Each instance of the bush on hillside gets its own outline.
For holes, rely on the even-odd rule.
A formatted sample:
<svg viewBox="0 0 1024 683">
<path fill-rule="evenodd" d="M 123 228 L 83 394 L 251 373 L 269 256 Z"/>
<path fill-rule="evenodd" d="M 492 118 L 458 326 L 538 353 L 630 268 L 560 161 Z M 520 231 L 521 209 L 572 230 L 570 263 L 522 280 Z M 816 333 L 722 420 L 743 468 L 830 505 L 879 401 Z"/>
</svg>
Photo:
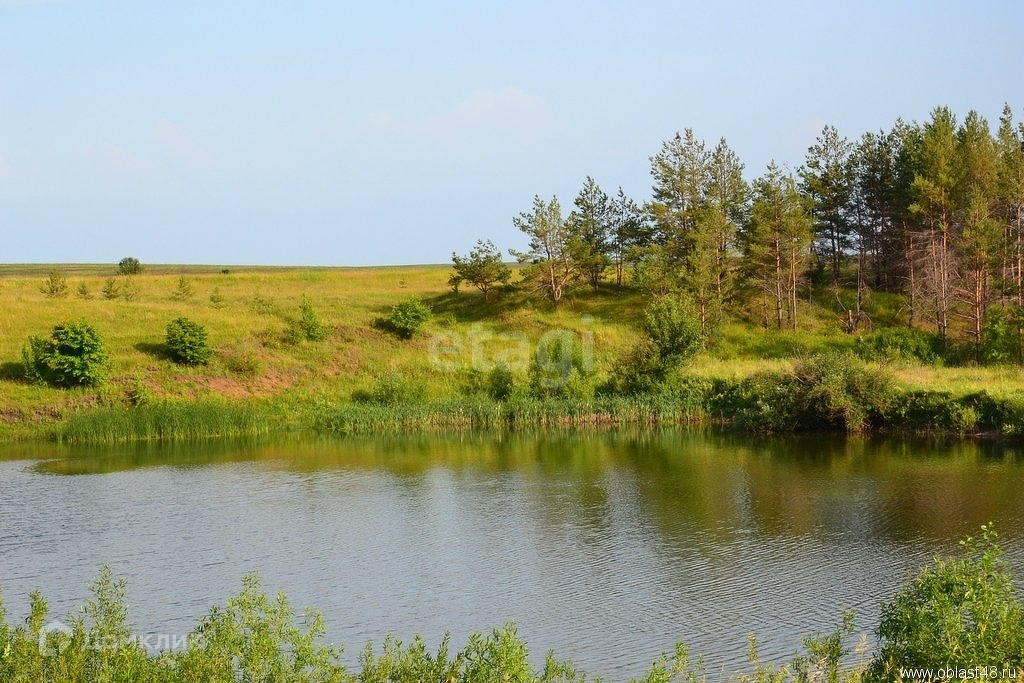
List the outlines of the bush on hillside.
<svg viewBox="0 0 1024 683">
<path fill-rule="evenodd" d="M 84 321 L 62 323 L 54 327 L 49 338 L 31 337 L 22 353 L 25 375 L 30 380 L 62 387 L 98 385 L 103 381 L 103 367 L 107 357 L 102 338 L 90 324 Z"/>
<path fill-rule="evenodd" d="M 64 298 L 68 296 L 69 288 L 66 279 L 59 270 L 52 270 L 49 274 L 47 279 L 39 290 L 48 298 Z"/>
<path fill-rule="evenodd" d="M 187 365 L 206 365 L 213 353 L 208 344 L 207 331 L 202 325 L 186 317 L 180 317 L 173 320 L 168 324 L 166 332 L 166 347 L 172 359 L 176 362 Z"/>
<path fill-rule="evenodd" d="M 913 361 L 932 365 L 942 358 L 942 342 L 938 335 L 915 328 L 907 327 L 893 327 L 879 330 L 857 340 L 856 351 L 859 357 L 868 361 Z"/>
<path fill-rule="evenodd" d="M 593 359 L 586 354 L 583 344 L 579 337 L 566 331 L 552 331 L 542 336 L 528 370 L 530 395 L 536 398 L 572 398 L 586 400 L 593 398 L 595 392 Z"/>
<path fill-rule="evenodd" d="M 670 294 L 657 296 L 645 309 L 641 325 L 644 338 L 619 359 L 609 380 L 602 388 L 602 392 L 630 394 L 659 393 L 664 392 L 670 379 L 680 366 L 701 350 L 706 339 L 701 331 L 700 321 L 691 304 L 684 297 Z"/>
<path fill-rule="evenodd" d="M 304 340 L 313 341 L 324 341 L 330 334 L 330 330 L 322 321 L 314 308 L 311 300 L 304 294 L 300 307 L 300 317 L 296 319 L 290 319 L 284 334 L 284 342 L 292 344 L 297 344 Z"/>
<path fill-rule="evenodd" d="M 397 335 L 405 339 L 411 339 L 428 322 L 432 315 L 430 308 L 419 299 L 414 297 L 398 303 L 393 306 L 386 321 L 386 326 Z"/>
</svg>

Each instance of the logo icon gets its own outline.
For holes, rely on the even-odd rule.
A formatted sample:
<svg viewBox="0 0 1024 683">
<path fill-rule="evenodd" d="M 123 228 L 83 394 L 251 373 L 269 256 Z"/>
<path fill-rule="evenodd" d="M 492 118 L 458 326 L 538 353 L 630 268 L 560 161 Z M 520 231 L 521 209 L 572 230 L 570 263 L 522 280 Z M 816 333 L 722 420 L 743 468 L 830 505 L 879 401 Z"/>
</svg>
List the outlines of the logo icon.
<svg viewBox="0 0 1024 683">
<path fill-rule="evenodd" d="M 59 620 L 55 620 L 48 623 L 40 629 L 39 636 L 39 650 L 42 657 L 50 657 L 57 656 L 65 651 L 71 642 L 73 636 L 73 632 L 72 628 Z M 51 640 L 51 634 L 55 634 Z"/>
</svg>

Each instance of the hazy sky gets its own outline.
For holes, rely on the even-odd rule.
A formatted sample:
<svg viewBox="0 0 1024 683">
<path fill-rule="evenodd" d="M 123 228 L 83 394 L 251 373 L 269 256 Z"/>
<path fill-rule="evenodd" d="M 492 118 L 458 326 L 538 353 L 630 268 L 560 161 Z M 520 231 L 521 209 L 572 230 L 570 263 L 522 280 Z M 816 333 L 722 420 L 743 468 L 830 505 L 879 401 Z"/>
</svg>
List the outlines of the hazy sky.
<svg viewBox="0 0 1024 683">
<path fill-rule="evenodd" d="M 533 196 L 558 196 L 567 211 L 587 174 L 612 195 L 620 185 L 639 202 L 650 196 L 649 159 L 666 139 L 687 127 L 713 145 L 722 136 L 745 162 L 748 179 L 760 175 L 771 158 L 796 168 L 825 123 L 852 138 L 903 119 L 924 121 L 936 105 L 948 105 L 960 117 L 975 108 L 995 126 L 1005 102 L 1024 120 L 1024 3 L 874 0 L 842 2 L 570 2 L 523 0 L 500 2 L 189 1 L 0 0 L 0 262 L 115 262 L 128 254 L 150 263 L 359 265 L 449 262 L 452 250 L 467 253 L 477 238 L 491 238 L 503 249 L 525 245 L 511 217 L 530 208 Z"/>
</svg>

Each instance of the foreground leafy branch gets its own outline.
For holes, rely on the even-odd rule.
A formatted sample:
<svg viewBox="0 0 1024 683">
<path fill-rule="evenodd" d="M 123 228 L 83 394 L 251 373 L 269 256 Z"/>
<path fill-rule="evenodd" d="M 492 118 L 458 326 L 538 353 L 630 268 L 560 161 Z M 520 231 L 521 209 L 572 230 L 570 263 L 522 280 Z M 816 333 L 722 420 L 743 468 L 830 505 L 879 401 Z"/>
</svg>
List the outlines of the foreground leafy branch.
<svg viewBox="0 0 1024 683">
<path fill-rule="evenodd" d="M 511 623 L 489 632 L 471 634 L 465 647 L 454 653 L 447 634 L 434 654 L 418 635 L 407 645 L 389 635 L 378 650 L 369 643 L 359 655 L 359 673 L 349 673 L 340 662 L 341 649 L 320 643 L 326 631 L 321 614 L 307 609 L 299 618 L 283 593 L 272 599 L 263 592 L 258 574 L 245 575 L 241 592 L 211 610 L 176 648 L 159 649 L 160 644 L 132 635 L 128 620 L 125 583 L 105 567 L 90 586 L 91 599 L 66 621 L 49 620 L 46 600 L 36 591 L 30 597 L 30 613 L 22 626 L 10 627 L 0 601 L 0 681 L 48 681 L 53 683 L 153 681 L 167 683 L 202 681 L 271 681 L 278 683 L 418 683 L 422 681 L 556 683 L 584 683 L 587 676 L 549 653 L 541 670 L 532 668 L 526 643 Z M 749 641 L 750 671 L 733 673 L 727 680 L 737 683 L 848 683 L 941 678 L 940 667 L 966 668 L 980 662 L 1016 677 L 1024 676 L 1024 604 L 1015 592 L 1012 575 L 990 525 L 982 527 L 982 537 L 964 539 L 960 558 L 934 561 L 884 606 L 877 632 L 880 648 L 874 659 L 865 663 L 866 637 L 851 648 L 855 615 L 846 611 L 833 633 L 803 639 L 804 653 L 783 664 L 761 661 L 754 636 Z M 681 643 L 653 663 L 640 680 L 644 683 L 706 683 L 709 679 L 701 659 L 694 660 Z"/>
</svg>

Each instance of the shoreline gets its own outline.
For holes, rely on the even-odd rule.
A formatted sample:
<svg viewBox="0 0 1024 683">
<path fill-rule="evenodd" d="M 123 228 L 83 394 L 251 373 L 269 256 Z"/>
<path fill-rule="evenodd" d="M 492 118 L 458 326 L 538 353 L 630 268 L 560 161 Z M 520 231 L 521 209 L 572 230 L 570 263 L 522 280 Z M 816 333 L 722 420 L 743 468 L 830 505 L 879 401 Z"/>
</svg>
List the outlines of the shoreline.
<svg viewBox="0 0 1024 683">
<path fill-rule="evenodd" d="M 978 440 L 1014 440 L 1020 437 L 1024 418 L 1024 400 L 994 398 L 983 391 L 959 395 L 938 391 L 903 390 L 896 392 L 884 413 L 870 413 L 864 426 L 851 430 L 841 415 L 799 411 L 776 403 L 770 411 L 759 410 L 771 396 L 747 393 L 738 401 L 735 396 L 741 383 L 724 381 L 700 384 L 703 390 L 676 395 L 602 396 L 589 399 L 523 397 L 501 402 L 486 397 L 387 404 L 318 398 L 292 402 L 275 399 L 228 400 L 223 398 L 159 401 L 136 406 L 98 406 L 75 411 L 63 419 L 15 423 L 15 427 L 0 426 L 0 443 L 114 444 L 153 441 L 180 441 L 274 435 L 305 431 L 327 434 L 412 434 L 442 431 L 514 431 L 525 429 L 576 430 L 686 428 L 710 428 L 742 434 L 763 435 L 806 433 L 906 436 L 937 435 Z M 780 423 L 779 418 L 788 416 L 790 423 Z"/>
</svg>

